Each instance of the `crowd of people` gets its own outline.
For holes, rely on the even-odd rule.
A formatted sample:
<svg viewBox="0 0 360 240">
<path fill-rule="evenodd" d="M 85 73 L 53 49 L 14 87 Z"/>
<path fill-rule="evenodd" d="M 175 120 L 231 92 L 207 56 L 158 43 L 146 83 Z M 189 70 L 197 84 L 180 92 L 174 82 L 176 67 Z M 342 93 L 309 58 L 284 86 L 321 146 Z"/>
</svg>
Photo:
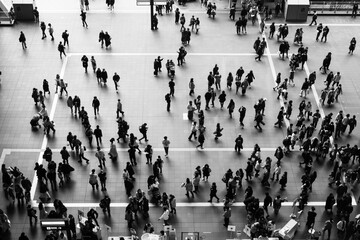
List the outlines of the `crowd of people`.
<svg viewBox="0 0 360 240">
<path fill-rule="evenodd" d="M 209 192 L 211 204 L 214 197 L 218 201 L 223 197 L 223 215 L 225 228 L 229 225 L 232 213 L 232 205 L 237 199 L 237 193 L 244 188 L 244 203 L 247 214 L 247 224 L 252 238 L 263 236 L 279 236 L 275 223 L 283 202 L 291 200 L 281 195 L 271 197 L 269 189 L 279 183 L 281 192 L 286 189 L 288 181 L 288 172 L 283 170 L 282 158 L 293 155 L 297 145 L 301 156 L 300 166 L 303 170 L 298 198 L 294 199 L 294 219 L 299 219 L 311 197 L 312 187 L 317 178 L 317 170 L 314 166 L 315 162 L 328 161 L 333 168 L 329 176 L 329 187 L 336 189 L 336 195 L 331 193 L 327 198 L 325 208 L 327 219 L 321 233 L 327 233 L 330 240 L 332 225 L 336 224 L 339 239 L 357 239 L 360 235 L 360 219 L 350 219 L 353 209 L 350 191 L 360 180 L 360 151 L 357 145 L 344 144 L 340 146 L 336 143 L 337 139 L 351 135 L 357 124 L 356 116 L 340 111 L 335 115 L 331 113 L 321 116 L 321 106 L 314 110 L 311 101 L 301 100 L 296 118 L 292 118 L 294 97 L 288 93 L 288 87 L 296 85 L 294 79 L 297 71 L 303 70 L 308 58 L 308 47 L 304 47 L 303 36 L 305 29 L 299 28 L 295 30 L 294 44 L 298 46 L 297 54 L 292 54 L 289 60 L 289 78 L 283 78 L 281 72 L 276 76 L 274 89 L 277 93 L 277 99 L 284 99 L 285 105 L 280 108 L 274 126 L 281 128 L 286 125 L 285 137 L 276 149 L 272 157 L 262 155 L 260 146 L 256 143 L 244 168 L 228 169 L 221 179 L 226 190 L 225 196 L 218 197 L 216 180 L 211 181 Z M 105 214 L 111 215 L 111 193 L 107 192 L 107 173 L 105 164 L 107 156 L 113 161 L 118 161 L 117 142 L 127 143 L 129 159 L 123 169 L 122 176 L 128 201 L 124 214 L 130 232 L 135 235 L 139 216 L 149 220 L 150 203 L 162 208 L 163 212 L 158 219 L 169 225 L 172 217 L 176 214 L 176 195 L 161 191 L 161 184 L 166 184 L 162 178 L 163 167 L 166 163 L 159 154 L 153 162 L 153 148 L 148 137 L 148 123 L 143 123 L 138 128 L 142 137 L 138 139 L 135 132 L 129 132 L 131 123 L 127 122 L 121 99 L 117 99 L 116 115 L 118 138 L 110 137 L 110 151 L 106 154 L 103 149 L 103 132 L 98 124 L 93 131 L 88 114 L 78 95 L 70 96 L 67 91 L 68 83 L 63 80 L 63 76 L 57 75 L 55 79 L 56 92 L 61 97 L 65 91 L 67 99 L 66 103 L 71 111 L 71 115 L 77 117 L 82 126 L 90 147 L 93 147 L 93 135 L 96 140 L 96 151 L 93 155 L 99 162 L 98 169 L 92 169 L 89 174 L 89 183 L 94 191 L 102 190 L 103 197 L 98 204 Z M 51 193 L 71 183 L 71 174 L 75 169 L 68 160 L 74 156 L 80 164 L 91 161 L 85 155 L 86 147 L 77 136 L 69 132 L 64 142 L 70 147 L 71 155 L 64 145 L 60 152 L 62 161 L 57 163 L 53 160 L 52 151 L 48 146 L 42 155 L 47 165 L 36 163 L 34 168 L 38 181 L 40 203 L 32 207 L 30 194 L 33 183 L 16 167 L 2 165 L 2 176 L 5 197 L 13 204 L 17 199 L 18 205 L 26 207 L 30 225 L 36 224 L 38 219 L 51 218 L 68 218 L 72 237 L 76 236 L 75 220 L 60 199 L 53 199 Z M 226 87 L 223 89 L 221 70 L 216 63 L 206 80 L 208 89 L 204 94 L 205 104 L 202 104 L 201 95 L 195 93 L 194 78 L 189 81 L 189 95 L 191 99 L 186 107 L 190 126 L 189 141 L 198 140 L 197 149 L 203 149 L 208 136 L 207 131 L 210 127 L 205 125 L 206 112 L 214 108 L 216 99 L 220 102 L 218 107 L 227 109 L 231 119 L 235 110 L 239 113 L 239 124 L 243 130 L 245 126 L 246 106 L 236 108 L 234 99 L 227 99 L 226 89 L 230 91 L 234 82 L 237 96 L 239 89 L 244 96 L 256 78 L 253 70 L 237 69 L 234 75 L 230 72 L 226 80 Z M 255 25 L 259 11 L 265 15 L 259 24 L 261 37 L 257 38 L 253 45 L 256 55 L 255 60 L 260 61 L 267 46 L 264 20 L 272 20 L 272 10 L 249 4 L 242 7 L 239 20 L 235 24 L 237 34 L 247 34 L 246 28 L 248 19 Z M 50 95 L 49 82 L 44 78 L 42 87 L 43 91 L 33 88 L 31 97 L 41 110 L 32 117 L 30 124 L 34 131 L 43 127 L 44 134 L 49 135 L 51 130 L 55 134 L 55 121 L 49 117 L 45 103 L 46 94 Z M 320 105 L 336 103 L 343 92 L 340 72 L 329 71 L 332 53 L 328 52 L 320 69 L 326 75 L 325 88 L 320 92 Z M 185 27 L 186 21 L 185 16 L 177 7 L 174 14 L 176 25 L 180 23 L 181 40 L 182 46 L 178 49 L 177 67 L 181 68 L 185 62 L 192 32 L 198 33 L 200 26 L 200 19 L 194 16 L 190 18 L 189 28 Z M 181 185 L 185 190 L 185 196 L 193 198 L 200 190 L 200 183 L 209 181 L 212 170 L 208 164 L 196 167 L 192 176 L 188 176 Z M 137 172 L 137 160 L 142 152 L 145 152 L 146 162 L 152 169 L 152 173 L 147 179 L 148 188 L 134 190 Z M 289 29 L 286 23 L 279 25 L 276 35 L 279 46 L 279 57 L 284 60 L 288 55 L 290 47 L 288 39 Z M 175 63 L 169 58 L 166 62 L 166 68 L 169 79 L 169 93 L 165 94 L 166 110 L 171 112 L 171 102 L 175 94 Z M 81 229 L 82 235 L 97 239 L 93 229 L 99 225 L 97 211 L 91 208 L 86 216 L 86 220 Z M 254 127 L 260 131 L 267 122 L 265 118 L 266 98 L 262 97 L 254 105 Z M 107 84 L 108 73 L 97 66 L 94 56 L 89 56 L 95 79 L 100 83 Z M 313 88 L 317 77 L 315 70 L 304 81 L 301 86 L 300 97 L 305 98 Z M 322 33 L 321 41 L 326 42 L 329 28 L 316 23 L 318 17 L 315 11 L 309 27 L 314 23 L 317 27 L 316 42 Z M 244 178 L 247 183 L 258 182 L 263 186 L 265 194 L 262 204 L 250 183 L 245 189 Z M 66 57 L 65 46 L 69 44 L 69 34 L 66 29 L 62 34 L 63 41 L 58 44 L 58 52 Z M 306 225 L 308 229 L 315 229 L 316 209 L 312 207 L 307 216 Z M 81 18 L 83 27 L 89 27 L 86 21 L 86 13 L 89 9 L 89 1 L 85 0 L 81 2 Z M 107 48 L 111 46 L 111 36 L 102 30 L 99 35 L 99 42 Z M 240 133 L 234 140 L 234 151 L 238 153 L 242 151 L 245 140 Z M 216 18 L 216 4 L 203 1 L 209 18 Z M 3 231 L 10 229 L 10 220 L 4 212 L 0 209 L 1 226 Z M 159 56 L 154 60 L 154 76 L 161 74 L 163 57 Z M 222 123 L 217 121 L 213 135 L 216 142 L 221 138 L 223 130 Z M 95 95 L 92 104 L 95 119 L 99 116 L 100 99 Z M 161 142 L 167 159 L 169 153 L 170 140 L 165 135 Z M 158 29 L 157 15 L 162 16 L 162 6 L 158 6 L 152 22 L 154 29 Z M 65 239 L 64 234 L 53 230 L 46 239 Z M 82 66 L 87 74 L 89 58 L 85 54 L 81 58 Z M 168 0 L 165 6 L 166 14 L 172 14 L 174 2 Z M 269 42 L 277 31 L 274 22 L 269 27 Z M 119 87 L 120 76 L 115 71 L 113 78 L 116 92 Z M 350 40 L 349 54 L 353 55 L 356 45 L 355 37 Z M 25 33 L 21 32 L 19 40 L 22 44 L 23 49 L 27 49 Z M 144 232 L 152 233 L 156 230 L 150 222 L 145 225 Z M 46 39 L 46 23 L 41 20 L 42 40 Z M 236 9 L 232 6 L 229 16 L 230 20 L 235 21 Z M 52 41 L 54 30 L 52 24 L 48 22 L 48 30 Z M 43 205 L 52 201 L 55 208 L 49 211 Z M 115 1 L 108 0 L 108 9 L 113 10 Z M 39 14 L 36 8 L 34 14 L 35 22 L 39 23 Z M 280 4 L 276 4 L 275 17 L 281 12 Z M 145 140 L 145 149 L 140 149 L 141 140 Z M 274 214 L 269 213 L 269 206 L 273 206 Z M 26 240 L 24 232 L 19 238 Z M 337 203 L 336 214 L 332 207 Z M 184 5 L 187 1 L 178 2 Z"/>
</svg>

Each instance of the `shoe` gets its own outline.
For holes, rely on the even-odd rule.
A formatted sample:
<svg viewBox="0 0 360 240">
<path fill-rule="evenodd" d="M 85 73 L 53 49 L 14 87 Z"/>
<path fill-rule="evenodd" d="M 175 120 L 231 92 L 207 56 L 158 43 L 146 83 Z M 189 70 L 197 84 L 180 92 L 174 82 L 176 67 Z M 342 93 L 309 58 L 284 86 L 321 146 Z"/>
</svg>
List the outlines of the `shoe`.
<svg viewBox="0 0 360 240">
<path fill-rule="evenodd" d="M 212 203 L 212 201 L 210 199 L 208 202 Z"/>
</svg>

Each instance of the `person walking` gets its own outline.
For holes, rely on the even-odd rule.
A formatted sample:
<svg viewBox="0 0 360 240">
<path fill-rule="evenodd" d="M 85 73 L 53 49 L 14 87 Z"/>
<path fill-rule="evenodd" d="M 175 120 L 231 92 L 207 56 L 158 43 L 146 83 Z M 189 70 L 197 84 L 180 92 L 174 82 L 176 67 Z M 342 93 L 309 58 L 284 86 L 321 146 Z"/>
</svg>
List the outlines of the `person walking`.
<svg viewBox="0 0 360 240">
<path fill-rule="evenodd" d="M 95 156 L 96 158 L 97 156 L 99 163 L 98 167 L 102 169 L 104 166 L 105 168 L 105 163 L 106 159 L 105 158 L 105 154 L 98 145 L 97 149 L 97 153 L 96 151 Z"/>
<path fill-rule="evenodd" d="M 165 152 L 165 157 L 168 157 L 169 149 L 170 141 L 169 141 L 167 136 L 164 136 L 164 138 L 162 142 L 163 147 Z"/>
<path fill-rule="evenodd" d="M 118 84 L 120 80 L 120 76 L 115 72 L 113 78 L 114 83 L 116 92 L 118 93 Z"/>
<path fill-rule="evenodd" d="M 197 134 L 196 136 L 198 128 L 197 127 L 197 122 L 195 121 L 193 121 L 190 129 L 191 133 L 188 138 L 188 139 L 190 142 L 192 137 L 194 136 L 195 141 L 197 138 Z"/>
<path fill-rule="evenodd" d="M 49 34 L 51 37 L 51 41 L 54 41 L 54 35 L 53 37 L 54 30 L 51 23 L 48 23 L 48 30 Z"/>
<path fill-rule="evenodd" d="M 170 217 L 170 212 L 168 208 L 169 207 L 163 207 L 163 212 L 161 216 L 160 216 L 158 220 L 161 221 L 159 220 L 163 220 L 164 222 L 163 226 L 164 225 L 165 226 L 169 225 L 169 222 L 168 221 Z"/>
<path fill-rule="evenodd" d="M 317 13 L 315 10 L 313 13 L 311 24 L 310 22 L 309 26 L 312 26 L 313 22 L 316 26 L 317 24 L 317 16 L 318 18 Z"/>
<path fill-rule="evenodd" d="M 204 148 L 203 145 L 205 141 L 205 137 L 203 132 L 201 130 L 198 137 L 198 141 L 199 143 L 196 147 L 196 148 L 200 147 L 202 149 Z"/>
<path fill-rule="evenodd" d="M 334 221 L 331 217 L 329 220 L 325 221 L 324 227 L 322 229 L 322 234 L 325 239 L 325 232 L 329 233 L 328 234 L 327 240 L 330 240 L 331 233 L 332 229 L 332 225 Z"/>
<path fill-rule="evenodd" d="M 193 194 L 194 186 L 192 182 L 191 182 L 189 178 L 186 178 L 186 182 L 181 185 L 184 187 L 185 187 L 186 193 L 185 195 L 188 197 L 189 197 L 189 191 L 191 194 L 193 199 L 194 197 L 194 192 Z"/>
<path fill-rule="evenodd" d="M 235 108 L 235 101 L 234 103 L 233 99 L 231 99 L 228 105 L 227 110 L 228 108 L 230 118 L 232 118 L 232 114 Z"/>
<path fill-rule="evenodd" d="M 217 199 L 217 203 L 219 203 L 219 197 L 217 195 L 217 186 L 215 182 L 213 182 L 210 188 L 210 200 L 208 202 L 212 203 L 212 199 L 215 197 Z"/>
<path fill-rule="evenodd" d="M 58 50 L 60 54 L 60 59 L 62 59 L 62 55 L 64 55 L 66 58 L 65 47 L 62 43 L 63 42 L 59 42 L 58 46 Z"/>
<path fill-rule="evenodd" d="M 147 133 L 148 130 L 147 123 L 143 123 L 140 127 L 139 125 L 139 130 L 142 135 L 142 138 L 139 139 L 139 141 L 140 143 L 142 139 L 146 139 L 145 140 L 145 142 L 148 142 Z"/>
<path fill-rule="evenodd" d="M 215 140 L 219 140 L 217 139 L 222 136 L 222 133 L 221 133 L 223 130 L 223 128 L 221 128 L 220 123 L 217 123 L 216 128 L 215 132 L 214 130 Z"/>
<path fill-rule="evenodd" d="M 117 113 L 117 119 L 119 119 L 119 113 L 121 113 L 123 117 L 124 115 L 124 113 L 121 101 L 122 100 L 118 99 L 117 106 L 116 115 Z"/>
<path fill-rule="evenodd" d="M 98 114 L 99 116 L 99 110 L 100 102 L 96 96 L 95 95 L 92 102 L 92 106 L 94 109 L 95 120 L 97 117 Z"/>
<path fill-rule="evenodd" d="M 19 41 L 22 45 L 23 50 L 24 49 L 27 48 L 26 42 L 26 38 L 24 33 L 21 31 L 20 34 Z"/>
<path fill-rule="evenodd" d="M 86 147 L 81 144 L 81 143 L 80 141 L 79 152 L 79 161 L 77 162 L 82 163 L 82 159 L 84 159 L 88 165 L 89 162 L 89 159 L 84 156 L 85 150 L 86 152 Z"/>
<path fill-rule="evenodd" d="M 81 18 L 83 27 L 89 28 L 88 27 L 88 25 L 86 21 L 86 11 L 85 13 L 82 9 L 80 15 Z"/>
</svg>

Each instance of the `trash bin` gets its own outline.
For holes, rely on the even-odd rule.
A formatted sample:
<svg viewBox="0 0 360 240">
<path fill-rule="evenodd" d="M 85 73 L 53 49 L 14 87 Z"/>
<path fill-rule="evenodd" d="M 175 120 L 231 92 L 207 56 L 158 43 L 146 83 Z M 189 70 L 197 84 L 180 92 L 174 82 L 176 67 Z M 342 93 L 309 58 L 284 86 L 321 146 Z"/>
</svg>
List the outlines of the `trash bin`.
<svg viewBox="0 0 360 240">
<path fill-rule="evenodd" d="M 293 21 L 297 22 L 306 21 L 309 9 L 310 4 L 309 0 L 288 0 L 285 5 L 285 20 L 288 21 Z"/>
</svg>

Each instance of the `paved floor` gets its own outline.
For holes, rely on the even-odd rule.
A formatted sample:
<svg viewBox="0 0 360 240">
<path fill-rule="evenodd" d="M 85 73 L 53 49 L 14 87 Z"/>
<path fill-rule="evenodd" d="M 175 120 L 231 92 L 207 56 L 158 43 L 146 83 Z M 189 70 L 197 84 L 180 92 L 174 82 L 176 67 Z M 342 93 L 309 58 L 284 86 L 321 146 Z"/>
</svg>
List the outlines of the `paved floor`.
<svg viewBox="0 0 360 240">
<path fill-rule="evenodd" d="M 273 89 L 275 75 L 280 71 L 285 78 L 289 73 L 288 61 L 282 61 L 277 57 L 278 43 L 274 40 L 268 40 L 268 48 L 262 62 L 254 62 L 253 41 L 259 36 L 258 25 L 248 26 L 248 35 L 236 36 L 234 22 L 229 21 L 227 11 L 219 11 L 214 20 L 208 18 L 198 2 L 190 3 L 185 7 L 179 7 L 189 20 L 192 14 L 201 19 L 201 28 L 199 34 L 192 34 L 185 66 L 176 68 L 175 93 L 170 114 L 166 110 L 164 96 L 168 91 L 168 78 L 164 70 L 157 78 L 152 75 L 153 59 L 159 55 L 166 59 L 176 60 L 176 52 L 181 45 L 179 26 L 174 24 L 174 14 L 159 16 L 159 31 L 150 31 L 148 7 L 137 7 L 132 1 L 118 1 L 114 13 L 109 13 L 103 1 L 91 1 L 88 16 L 89 29 L 82 28 L 76 1 L 53 1 L 38 0 L 37 4 L 43 21 L 53 24 L 55 31 L 55 41 L 51 42 L 49 38 L 42 40 L 40 28 L 34 23 L 20 23 L 12 27 L 0 28 L 0 67 L 2 81 L 0 85 L 0 163 L 4 162 L 8 166 L 18 166 L 27 177 L 34 179 L 33 165 L 38 161 L 42 161 L 41 155 L 46 145 L 53 149 L 55 162 L 60 162 L 59 148 L 66 145 L 66 135 L 70 131 L 79 136 L 88 149 L 86 155 L 92 160 L 88 166 L 78 164 L 73 153 L 70 164 L 75 168 L 71 185 L 51 194 L 55 198 L 60 198 L 68 207 L 70 213 L 76 214 L 78 209 L 86 211 L 98 203 L 103 193 L 92 191 L 88 183 L 88 172 L 97 165 L 94 155 L 94 148 L 88 145 L 82 126 L 77 118 L 72 117 L 66 103 L 66 97 L 61 98 L 54 94 L 54 78 L 59 72 L 68 84 L 69 96 L 78 95 L 90 115 L 91 125 L 99 125 L 104 132 L 103 148 L 109 148 L 109 139 L 116 136 L 117 127 L 115 111 L 117 99 L 121 98 L 124 106 L 125 118 L 130 123 L 130 131 L 138 135 L 138 126 L 144 122 L 148 122 L 150 143 L 155 149 L 154 155 L 164 156 L 161 141 L 166 134 L 171 142 L 170 155 L 165 161 L 161 190 L 175 195 L 178 203 L 178 214 L 170 221 L 176 229 L 178 238 L 181 232 L 200 232 L 208 239 L 224 239 L 229 236 L 222 224 L 222 204 L 208 204 L 209 183 L 201 182 L 200 193 L 189 200 L 180 186 L 186 177 L 191 177 L 196 166 L 208 163 L 213 170 L 210 181 L 218 182 L 220 197 L 225 195 L 225 186 L 220 180 L 226 170 L 243 168 L 254 144 L 258 143 L 262 149 L 262 157 L 273 156 L 275 148 L 280 145 L 286 133 L 285 129 L 273 128 L 277 113 L 283 102 L 277 100 Z M 301 99 L 298 95 L 302 81 L 308 73 L 317 70 L 327 52 L 333 52 L 331 71 L 341 71 L 344 94 L 336 105 L 323 107 L 324 113 L 343 111 L 359 117 L 360 86 L 356 74 L 360 59 L 357 49 L 352 57 L 347 54 L 349 41 L 353 36 L 358 37 L 360 21 L 349 17 L 322 17 L 318 19 L 331 28 L 327 43 L 314 42 L 316 29 L 305 24 L 290 24 L 290 43 L 296 28 L 304 27 L 304 44 L 309 47 L 309 60 L 305 71 L 296 72 L 296 86 L 289 89 L 289 96 L 294 102 L 294 116 Z M 205 123 L 207 130 L 204 150 L 195 150 L 195 143 L 187 140 L 191 123 L 185 117 L 187 102 L 194 99 L 188 96 L 188 80 L 194 77 L 196 86 L 195 95 L 204 95 L 207 87 L 207 75 L 217 63 L 222 76 L 222 87 L 227 93 L 227 101 L 234 99 L 237 109 L 242 105 L 248 108 L 244 130 L 239 127 L 237 111 L 231 119 L 225 109 L 220 109 L 218 101 L 213 109 L 205 112 Z M 112 227 L 112 234 L 128 234 L 124 217 L 124 207 L 127 201 L 121 175 L 122 169 L 128 160 L 125 144 L 119 143 L 119 162 L 107 163 L 108 191 L 113 203 L 112 218 L 107 218 L 100 213 L 100 225 L 106 224 Z M 303 171 L 298 165 L 300 154 L 296 151 L 283 160 L 283 169 L 289 172 L 288 186 L 285 191 L 280 191 L 280 185 L 273 183 L 269 191 L 272 196 L 279 194 L 289 199 L 276 219 L 277 226 L 283 226 L 292 210 L 291 205 L 299 193 L 300 186 L 299 179 Z M 45 137 L 41 131 L 31 131 L 29 124 L 31 118 L 39 109 L 32 103 L 31 92 L 33 87 L 41 89 L 44 77 L 50 81 L 51 95 L 44 101 L 56 125 L 56 134 Z M 12 222 L 11 232 L 3 235 L 0 239 L 16 239 L 23 230 L 33 239 L 42 239 L 45 234 L 39 227 L 30 228 L 24 208 L 10 203 L 0 193 L 0 208 L 7 212 Z M 311 204 L 317 206 L 318 215 L 315 228 L 320 229 L 329 216 L 321 211 L 327 194 L 336 190 L 327 186 L 329 170 L 333 167 L 327 162 L 317 162 L 314 167 L 319 173 L 310 198 Z M 105 68 L 111 76 L 116 71 L 121 77 L 119 94 L 115 90 L 111 80 L 107 86 L 99 86 L 93 73 L 84 74 L 80 59 L 83 54 L 96 57 L 98 67 Z M 226 77 L 229 71 L 233 73 L 242 65 L 246 72 L 253 70 L 256 78 L 252 87 L 245 96 L 236 95 L 234 90 L 225 89 Z M 267 97 L 264 131 L 260 134 L 253 126 L 253 104 L 261 97 Z M 239 188 L 231 222 L 240 231 L 246 223 L 245 210 L 241 203 L 244 197 L 243 190 Z M 136 178 L 135 189 L 146 189 L 146 180 L 152 170 L 145 162 L 145 156 L 137 155 L 139 164 L 136 168 Z M 66 28 L 70 34 L 70 47 L 66 49 L 68 57 L 60 60 L 57 49 L 61 34 Z M 108 50 L 101 48 L 96 38 L 101 29 L 109 32 L 112 37 L 112 47 Z M 308 99 L 317 108 L 316 96 L 323 87 L 325 76 L 317 72 L 317 81 Z M 163 224 L 157 220 L 161 213 L 160 207 L 151 207 L 150 220 L 159 232 Z M 240 155 L 232 151 L 234 140 L 239 133 L 243 135 L 245 149 Z M 350 136 L 344 135 L 337 143 L 359 144 L 359 128 Z M 90 104 L 94 95 L 101 100 L 100 117 L 95 120 Z M 212 134 L 218 121 L 224 128 L 223 137 L 215 142 Z M 263 199 L 265 191 L 256 179 L 251 184 L 257 197 Z M 20 30 L 26 34 L 28 49 L 24 51 L 17 40 Z M 306 234 L 303 215 L 301 227 L 295 239 L 304 239 Z M 360 197 L 357 186 L 353 190 L 354 198 Z M 219 1 L 220 9 L 225 8 L 228 3 Z M 34 187 L 34 201 L 38 200 L 38 192 Z M 291 45 L 291 52 L 297 52 L 297 45 Z M 138 229 L 142 228 L 144 221 L 138 222 Z M 356 206 L 354 212 L 360 212 Z M 293 115 L 291 122 L 296 121 Z"/>
</svg>

